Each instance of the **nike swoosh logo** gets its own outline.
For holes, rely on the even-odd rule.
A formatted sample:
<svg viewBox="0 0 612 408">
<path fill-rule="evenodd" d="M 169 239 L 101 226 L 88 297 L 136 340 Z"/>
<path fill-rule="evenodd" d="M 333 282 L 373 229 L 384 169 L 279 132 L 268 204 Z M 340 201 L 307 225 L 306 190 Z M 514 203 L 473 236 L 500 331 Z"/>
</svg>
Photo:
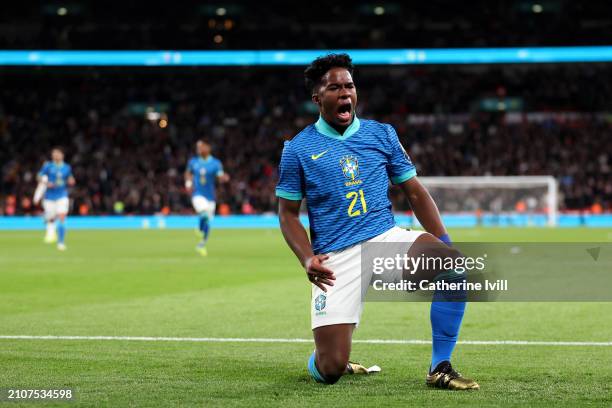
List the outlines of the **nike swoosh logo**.
<svg viewBox="0 0 612 408">
<path fill-rule="evenodd" d="M 327 150 L 324 151 L 320 153 L 315 155 L 316 154 L 312 154 L 311 157 L 312 160 L 316 160 L 318 159 L 326 153 L 329 151 Z"/>
</svg>

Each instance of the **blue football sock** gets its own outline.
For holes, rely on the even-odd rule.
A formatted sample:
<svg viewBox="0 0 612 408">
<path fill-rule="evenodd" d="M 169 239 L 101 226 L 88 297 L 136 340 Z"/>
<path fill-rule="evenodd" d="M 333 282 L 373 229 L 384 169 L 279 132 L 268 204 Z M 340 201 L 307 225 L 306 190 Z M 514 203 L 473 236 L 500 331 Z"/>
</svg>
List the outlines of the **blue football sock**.
<svg viewBox="0 0 612 408">
<path fill-rule="evenodd" d="M 434 369 L 438 364 L 444 361 L 450 361 L 458 336 L 466 306 L 466 291 L 435 291 L 434 298 L 431 306 L 430 315 L 432 330 L 432 358 L 430 371 Z M 460 282 L 466 280 L 463 276 L 455 274 L 451 272 L 454 276 L 448 274 L 442 279 L 446 282 Z"/>
<path fill-rule="evenodd" d="M 315 352 L 313 352 L 310 357 L 308 361 L 308 370 L 310 374 L 314 380 L 320 383 L 325 383 L 327 382 L 324 378 L 319 372 L 316 366 L 315 359 Z"/>
<path fill-rule="evenodd" d="M 209 232 L 209 226 L 208 217 L 206 216 L 201 216 L 200 219 L 199 224 L 199 228 L 203 235 L 203 239 L 205 242 L 208 238 Z"/>
<path fill-rule="evenodd" d="M 64 243 L 65 233 L 66 232 L 65 223 L 60 221 L 57 227 L 58 237 L 58 242 L 59 244 L 63 244 Z"/>
</svg>

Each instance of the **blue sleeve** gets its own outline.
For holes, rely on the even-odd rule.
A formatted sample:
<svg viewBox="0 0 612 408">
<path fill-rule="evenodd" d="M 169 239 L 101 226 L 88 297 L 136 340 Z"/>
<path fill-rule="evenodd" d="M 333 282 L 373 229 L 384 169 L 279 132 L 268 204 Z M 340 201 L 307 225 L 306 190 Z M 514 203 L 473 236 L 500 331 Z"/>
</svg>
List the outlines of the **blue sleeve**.
<svg viewBox="0 0 612 408">
<path fill-rule="evenodd" d="M 192 174 L 193 175 L 194 173 L 192 167 L 193 163 L 193 159 L 190 159 L 187 164 L 186 168 L 186 172 L 188 172 Z"/>
<path fill-rule="evenodd" d="M 74 176 L 73 175 L 73 174 L 71 165 L 68 165 L 67 174 L 66 172 L 66 177 L 67 179 Z"/>
<path fill-rule="evenodd" d="M 48 172 L 49 164 L 48 162 L 44 162 L 44 163 L 39 172 L 38 171 L 38 176 L 43 177 L 41 176 L 47 175 L 48 177 Z"/>
<path fill-rule="evenodd" d="M 276 189 L 276 196 L 282 198 L 295 201 L 299 201 L 303 199 L 303 179 L 301 167 L 297 156 L 291 147 L 291 142 L 285 142 L 279 167 L 279 180 Z"/>
<path fill-rule="evenodd" d="M 220 160 L 217 160 L 217 169 L 216 176 L 220 176 L 224 174 L 224 171 L 222 163 Z"/>
<path fill-rule="evenodd" d="M 390 179 L 393 184 L 400 184 L 416 176 L 416 169 L 409 156 L 399 141 L 398 136 L 395 130 L 392 126 L 387 124 L 385 126 L 390 144 L 390 160 L 387 166 L 387 171 Z"/>
</svg>

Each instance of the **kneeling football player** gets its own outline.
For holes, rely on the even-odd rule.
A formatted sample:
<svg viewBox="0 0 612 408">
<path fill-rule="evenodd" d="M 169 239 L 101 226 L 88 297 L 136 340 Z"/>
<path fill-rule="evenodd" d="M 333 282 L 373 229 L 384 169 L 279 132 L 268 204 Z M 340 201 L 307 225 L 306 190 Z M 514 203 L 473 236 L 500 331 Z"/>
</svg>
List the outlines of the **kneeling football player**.
<svg viewBox="0 0 612 408">
<path fill-rule="evenodd" d="M 388 242 L 403 243 L 406 254 L 414 244 L 440 245 L 436 252 L 438 256 L 455 255 L 443 242 L 450 245 L 450 240 L 433 199 L 417 178 L 415 168 L 401 144 L 393 127 L 373 120 L 356 118 L 357 92 L 352 76 L 354 65 L 347 54 L 332 54 L 315 60 L 305 71 L 306 85 L 320 113 L 319 120 L 304 129 L 285 145 L 279 167 L 279 180 L 276 191 L 279 201 L 279 214 L 281 229 L 286 241 L 305 269 L 312 286 L 311 320 L 316 348 L 308 362 L 308 370 L 315 381 L 333 385 L 342 375 L 355 371 L 349 360 L 353 330 L 359 322 L 363 306 L 360 262 L 362 245 L 367 242 Z M 476 382 L 460 375 L 451 365 L 451 356 L 457 340 L 466 304 L 464 293 L 435 293 L 430 314 L 432 330 L 433 352 L 426 383 L 433 387 L 464 390 L 480 388 Z M 388 195 L 388 181 L 399 186 L 406 195 L 416 216 L 427 232 L 407 231 L 396 226 Z M 307 200 L 311 242 L 298 217 L 302 199 Z M 452 271 L 436 271 L 448 280 L 462 280 L 461 276 L 453 276 Z M 421 278 L 437 279 L 435 275 Z"/>
</svg>

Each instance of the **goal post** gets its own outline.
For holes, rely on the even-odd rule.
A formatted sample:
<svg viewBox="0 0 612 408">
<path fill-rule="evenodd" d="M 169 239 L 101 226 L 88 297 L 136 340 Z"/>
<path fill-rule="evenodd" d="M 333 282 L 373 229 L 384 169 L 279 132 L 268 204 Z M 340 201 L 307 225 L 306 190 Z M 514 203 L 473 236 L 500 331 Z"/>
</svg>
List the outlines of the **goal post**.
<svg viewBox="0 0 612 408">
<path fill-rule="evenodd" d="M 523 214 L 529 218 L 534 215 L 545 215 L 547 226 L 556 226 L 558 211 L 558 189 L 557 180 L 552 176 L 459 176 L 457 177 L 419 177 L 419 179 L 428 189 L 442 213 L 462 213 L 471 212 L 479 215 L 484 214 L 494 217 L 506 214 Z"/>
</svg>

